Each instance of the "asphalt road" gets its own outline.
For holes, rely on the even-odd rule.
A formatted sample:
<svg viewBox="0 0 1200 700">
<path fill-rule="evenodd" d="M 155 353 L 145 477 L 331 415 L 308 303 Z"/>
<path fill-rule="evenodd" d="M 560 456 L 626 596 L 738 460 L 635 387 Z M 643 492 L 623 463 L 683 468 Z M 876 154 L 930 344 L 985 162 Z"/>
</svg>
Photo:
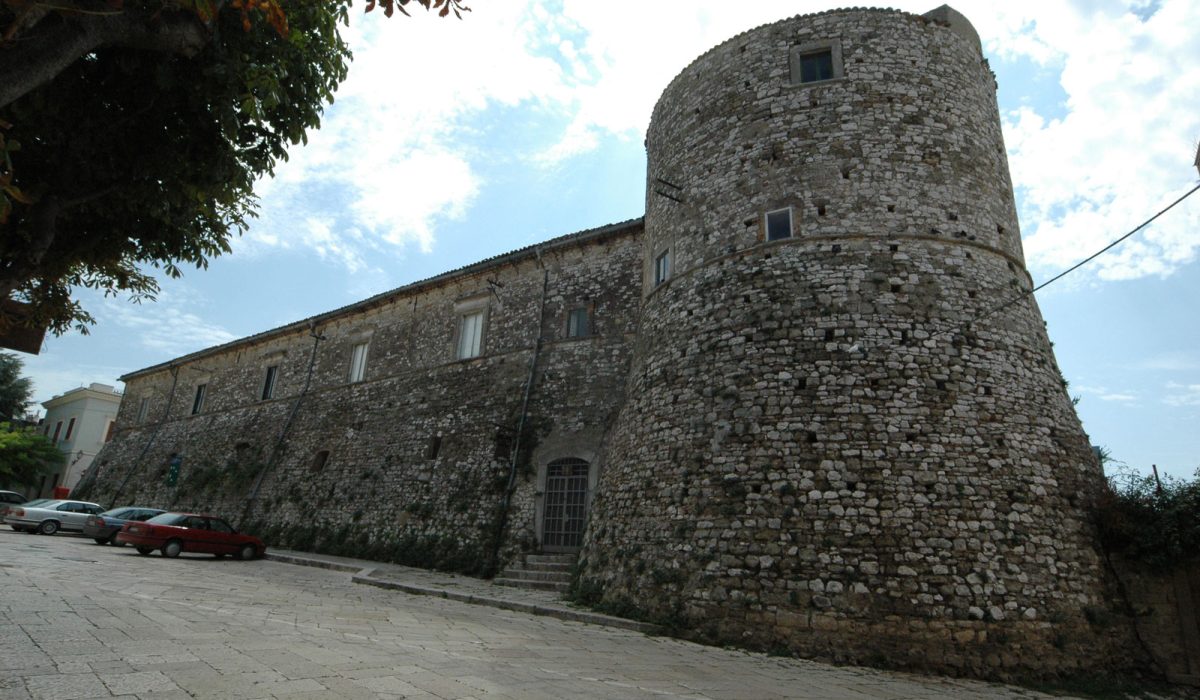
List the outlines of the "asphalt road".
<svg viewBox="0 0 1200 700">
<path fill-rule="evenodd" d="M 766 700 L 778 698 L 974 698 L 1049 697 L 1012 687 L 821 664 L 708 647 L 621 630 L 534 616 L 352 584 L 349 574 L 268 561 L 242 562 L 208 556 L 142 557 L 130 548 L 98 546 L 85 537 L 23 535 L 0 529 L 0 698 L 71 700 L 75 698 L 423 698 L 427 699 L 702 698 Z"/>
</svg>

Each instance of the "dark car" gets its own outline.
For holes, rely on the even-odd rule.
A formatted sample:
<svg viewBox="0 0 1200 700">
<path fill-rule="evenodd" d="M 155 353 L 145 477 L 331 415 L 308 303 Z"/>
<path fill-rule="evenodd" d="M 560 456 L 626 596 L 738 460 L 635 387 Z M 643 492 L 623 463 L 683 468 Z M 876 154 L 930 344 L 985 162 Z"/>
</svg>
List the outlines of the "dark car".
<svg viewBox="0 0 1200 700">
<path fill-rule="evenodd" d="M 223 519 L 208 515 L 181 513 L 163 513 L 144 522 L 128 522 L 116 536 L 116 543 L 133 545 L 140 555 L 148 555 L 157 548 L 164 557 L 176 557 L 182 552 L 215 554 L 218 558 L 230 554 L 239 559 L 247 560 L 261 556 L 265 551 L 265 544 L 256 537 L 238 533 Z"/>
<path fill-rule="evenodd" d="M 115 541 L 116 535 L 128 521 L 142 522 L 166 512 L 160 509 L 136 507 L 124 507 L 110 510 L 87 518 L 83 527 L 83 534 L 94 539 L 97 544 L 120 544 Z"/>
</svg>

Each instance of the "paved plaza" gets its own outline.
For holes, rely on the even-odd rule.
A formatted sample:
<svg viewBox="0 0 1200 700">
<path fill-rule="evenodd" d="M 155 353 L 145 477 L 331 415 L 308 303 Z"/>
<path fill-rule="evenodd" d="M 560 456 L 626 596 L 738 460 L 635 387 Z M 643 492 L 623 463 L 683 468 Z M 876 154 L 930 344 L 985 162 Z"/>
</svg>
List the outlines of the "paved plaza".
<svg viewBox="0 0 1200 700">
<path fill-rule="evenodd" d="M 0 532 L 0 698 L 69 700 L 76 698 L 420 698 L 424 699 L 707 698 L 765 700 L 779 698 L 1034 698 L 1047 696 L 1008 686 L 829 665 L 697 645 L 623 629 L 564 620 L 354 583 L 353 573 L 273 561 L 244 562 L 187 555 L 175 560 L 139 556 L 130 548 L 101 547 L 82 537 L 25 535 L 6 529 Z M 457 579 L 444 574 L 423 575 L 453 585 Z M 462 586 L 477 589 L 491 585 L 466 578 Z M 403 569 L 387 568 L 389 578 L 401 577 Z"/>
</svg>

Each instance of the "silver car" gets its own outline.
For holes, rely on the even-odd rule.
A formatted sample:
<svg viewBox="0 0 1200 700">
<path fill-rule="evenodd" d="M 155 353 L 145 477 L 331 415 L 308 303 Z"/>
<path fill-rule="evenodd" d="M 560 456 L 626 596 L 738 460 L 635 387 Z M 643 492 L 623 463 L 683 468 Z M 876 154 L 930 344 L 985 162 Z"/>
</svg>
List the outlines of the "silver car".
<svg viewBox="0 0 1200 700">
<path fill-rule="evenodd" d="M 10 506 L 3 521 L 17 531 L 36 532 L 47 535 L 53 535 L 60 530 L 67 531 L 81 532 L 88 516 L 100 513 L 104 510 L 99 504 L 71 500 L 51 500 L 35 506 L 28 505 Z"/>
</svg>

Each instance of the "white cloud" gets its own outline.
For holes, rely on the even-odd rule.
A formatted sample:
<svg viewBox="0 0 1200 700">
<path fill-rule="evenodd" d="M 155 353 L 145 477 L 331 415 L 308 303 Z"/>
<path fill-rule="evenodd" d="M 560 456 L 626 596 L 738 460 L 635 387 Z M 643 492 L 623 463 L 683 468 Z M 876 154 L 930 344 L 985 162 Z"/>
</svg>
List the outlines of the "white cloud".
<svg viewBox="0 0 1200 700">
<path fill-rule="evenodd" d="M 1113 391 L 1101 386 L 1073 385 L 1069 388 L 1080 395 L 1089 396 L 1096 398 L 1102 401 L 1125 403 L 1136 401 L 1138 398 L 1137 394 L 1127 391 Z"/>
<path fill-rule="evenodd" d="M 1156 13 L 1143 22 L 1135 13 L 1144 3 L 1110 2 L 1019 5 L 998 11 L 989 47 L 1003 55 L 1020 55 L 1061 68 L 1060 85 L 1066 94 L 1065 115 L 1054 119 L 1027 105 L 1004 115 L 1013 179 L 1021 194 L 1026 256 L 1031 267 L 1047 276 L 1071 265 L 1128 231 L 1188 189 L 1196 179 L 1192 163 L 1200 130 L 1200 112 L 1194 108 L 1194 97 L 1200 90 L 1200 6 L 1188 0 L 1164 0 Z M 1101 279 L 1116 280 L 1167 274 L 1195 259 L 1200 249 L 1200 201 L 1189 201 L 1086 268 Z"/>
<path fill-rule="evenodd" d="M 1200 359 L 1193 354 L 1181 352 L 1174 352 L 1170 353 L 1163 353 L 1146 359 L 1137 365 L 1141 369 L 1169 371 L 1184 371 L 1200 369 Z"/>
<path fill-rule="evenodd" d="M 234 340 L 238 336 L 186 309 L 194 309 L 202 313 L 203 302 L 198 302 L 185 286 L 179 284 L 160 293 L 155 303 L 133 304 L 117 299 L 106 299 L 97 316 L 100 324 L 117 326 L 129 330 L 128 338 L 135 338 L 144 348 L 166 357 L 177 356 Z"/>
<path fill-rule="evenodd" d="M 1166 391 L 1162 399 L 1163 403 L 1168 405 L 1177 407 L 1190 406 L 1200 406 L 1200 383 L 1194 384 L 1183 384 L 1175 382 L 1169 382 L 1165 385 Z"/>
<path fill-rule="evenodd" d="M 526 49 L 532 27 L 522 6 L 498 3 L 474 8 L 465 21 L 441 20 L 421 11 L 411 18 L 352 13 L 352 25 L 346 33 L 355 55 L 347 81 L 341 86 L 320 130 L 310 133 L 307 147 L 292 149 L 290 161 L 280 164 L 274 179 L 259 182 L 258 193 L 264 204 L 264 216 L 238 247 L 249 252 L 272 247 L 316 247 L 318 252 L 358 272 L 368 251 L 377 245 L 398 249 L 412 245 L 427 253 L 434 244 L 438 221 L 461 218 L 478 194 L 481 185 L 470 144 L 479 127 L 472 121 L 490 106 L 563 101 L 559 69 L 553 61 L 530 54 Z M 326 228 L 314 232 L 314 220 Z"/>
</svg>

